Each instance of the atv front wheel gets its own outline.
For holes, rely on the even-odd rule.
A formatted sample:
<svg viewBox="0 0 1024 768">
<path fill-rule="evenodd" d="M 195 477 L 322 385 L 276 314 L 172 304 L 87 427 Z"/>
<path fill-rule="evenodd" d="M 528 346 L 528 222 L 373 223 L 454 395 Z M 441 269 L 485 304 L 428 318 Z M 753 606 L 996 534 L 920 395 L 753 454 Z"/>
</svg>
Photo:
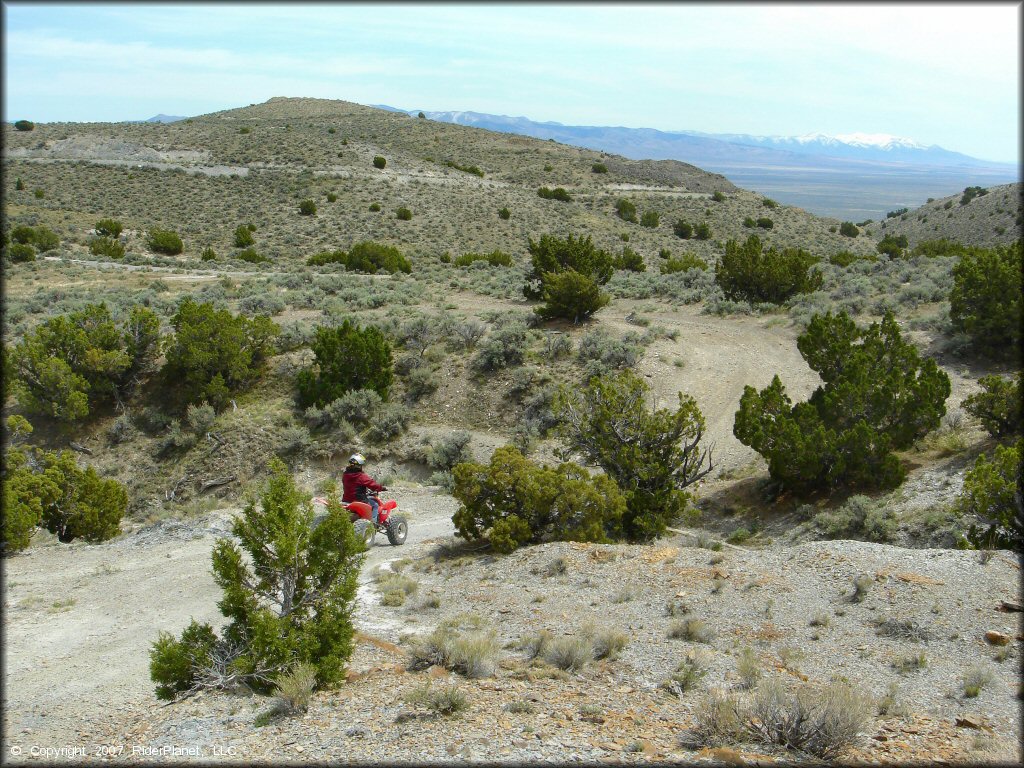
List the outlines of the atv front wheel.
<svg viewBox="0 0 1024 768">
<path fill-rule="evenodd" d="M 387 537 L 391 545 L 401 545 L 405 543 L 408 532 L 408 525 L 404 517 L 398 516 L 393 517 L 389 517 L 385 524 Z"/>
<path fill-rule="evenodd" d="M 373 544 L 375 533 L 374 525 L 369 521 L 365 519 L 358 519 L 353 524 L 353 528 L 357 539 L 362 541 L 368 550 Z"/>
</svg>

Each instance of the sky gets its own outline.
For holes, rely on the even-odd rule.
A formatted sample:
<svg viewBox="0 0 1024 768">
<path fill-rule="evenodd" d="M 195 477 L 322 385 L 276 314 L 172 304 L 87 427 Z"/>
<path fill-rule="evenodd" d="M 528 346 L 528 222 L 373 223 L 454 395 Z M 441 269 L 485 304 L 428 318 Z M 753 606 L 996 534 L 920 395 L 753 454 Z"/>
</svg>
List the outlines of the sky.
<svg viewBox="0 0 1024 768">
<path fill-rule="evenodd" d="M 859 4 L 527 3 L 219 4 L 3 2 L 4 120 L 81 122 L 145 119 L 157 114 L 192 116 L 261 102 L 275 96 L 316 97 L 426 111 L 466 110 L 578 125 L 608 125 L 665 130 L 764 135 L 889 134 L 988 160 L 1020 162 L 1021 3 Z"/>
</svg>

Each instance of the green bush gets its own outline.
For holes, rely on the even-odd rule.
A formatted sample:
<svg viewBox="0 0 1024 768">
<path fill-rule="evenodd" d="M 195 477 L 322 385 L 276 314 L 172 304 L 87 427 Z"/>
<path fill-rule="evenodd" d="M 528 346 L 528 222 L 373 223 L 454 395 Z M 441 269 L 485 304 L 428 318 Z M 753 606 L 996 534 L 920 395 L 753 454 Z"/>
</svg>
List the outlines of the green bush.
<svg viewBox="0 0 1024 768">
<path fill-rule="evenodd" d="M 146 242 L 148 248 L 153 252 L 168 255 L 177 255 L 183 253 L 183 243 L 179 235 L 172 231 L 155 228 L 148 231 Z"/>
<path fill-rule="evenodd" d="M 22 179 L 20 177 L 16 179 L 15 186 L 16 191 L 22 191 L 25 189 L 25 185 Z"/>
<path fill-rule="evenodd" d="M 274 339 L 280 332 L 280 328 L 267 317 L 249 318 L 243 315 L 234 316 L 226 309 L 217 310 L 211 303 L 197 303 L 189 296 L 180 305 L 170 322 L 176 333 L 165 351 L 166 362 L 160 371 L 165 383 L 183 405 L 205 401 L 220 410 L 228 404 L 232 393 L 248 386 L 260 376 L 265 362 L 274 351 Z"/>
<path fill-rule="evenodd" d="M 962 206 L 969 204 L 975 197 L 983 196 L 987 194 L 988 190 L 979 186 L 970 186 L 965 189 L 959 203 Z"/>
<path fill-rule="evenodd" d="M 608 294 L 600 290 L 598 283 L 591 277 L 579 273 L 572 269 L 555 273 L 548 273 L 543 281 L 542 296 L 544 306 L 535 308 L 534 312 L 544 319 L 564 318 L 571 319 L 575 325 L 587 319 L 609 303 L 610 299 Z"/>
<path fill-rule="evenodd" d="M 594 246 L 590 237 L 576 239 L 571 234 L 564 240 L 551 235 L 544 234 L 537 243 L 530 238 L 528 248 L 531 258 L 532 270 L 527 276 L 527 283 L 523 291 L 527 299 L 538 299 L 542 297 L 544 282 L 553 274 L 568 270 L 572 270 L 591 279 L 598 285 L 605 285 L 614 273 L 613 257 L 607 252 Z"/>
<path fill-rule="evenodd" d="M 635 204 L 626 199 L 619 199 L 615 204 L 616 213 L 620 219 L 633 223 L 637 222 L 637 210 Z"/>
<path fill-rule="evenodd" d="M 35 126 L 33 122 L 26 120 L 19 120 L 14 123 L 14 128 L 18 131 L 25 132 L 34 130 Z"/>
<path fill-rule="evenodd" d="M 1006 379 L 993 375 L 982 377 L 979 381 L 984 391 L 967 397 L 962 404 L 963 409 L 980 420 L 984 428 L 994 437 L 1005 438 L 1024 433 L 1024 405 L 1022 405 L 1022 385 L 1024 385 L 1024 372 L 1019 372 L 1016 381 Z"/>
<path fill-rule="evenodd" d="M 97 237 L 90 240 L 89 246 L 90 254 L 98 256 L 103 256 L 108 258 L 117 259 L 123 258 L 125 251 L 124 245 L 117 240 L 110 237 Z"/>
<path fill-rule="evenodd" d="M 707 262 L 693 254 L 685 253 L 681 257 L 675 258 L 670 258 L 659 266 L 661 274 L 673 274 L 679 272 L 684 272 L 693 269 L 705 271 L 709 268 Z"/>
<path fill-rule="evenodd" d="M 766 217 L 761 217 L 756 220 L 756 226 L 763 229 L 768 230 L 772 229 L 774 225 L 773 219 Z"/>
<path fill-rule="evenodd" d="M 50 251 L 56 249 L 60 244 L 60 238 L 56 233 L 46 227 L 38 226 L 34 230 L 32 243 L 40 253 Z"/>
<path fill-rule="evenodd" d="M 393 273 L 401 271 L 407 273 L 411 272 L 411 266 L 407 259 L 397 248 L 370 241 L 365 241 L 355 244 L 348 253 L 342 251 L 326 252 L 314 255 L 307 260 L 308 265 L 317 266 L 333 263 L 343 264 L 347 271 L 353 271 L 374 274 L 379 271 Z"/>
<path fill-rule="evenodd" d="M 622 251 L 621 255 L 615 258 L 613 265 L 616 270 L 623 270 L 637 272 L 642 272 L 646 271 L 646 265 L 642 256 L 626 245 Z"/>
<path fill-rule="evenodd" d="M 458 464 L 453 468 L 454 484 L 452 494 L 462 505 L 452 518 L 459 535 L 472 540 L 487 539 L 497 552 L 511 552 L 518 547 L 550 540 L 565 540 L 603 542 L 619 537 L 621 519 L 626 510 L 626 501 L 613 482 L 603 474 L 592 477 L 578 465 L 567 463 L 551 468 L 531 464 L 515 447 L 506 446 L 495 451 L 488 465 L 469 463 Z"/>
<path fill-rule="evenodd" d="M 679 219 L 673 226 L 673 230 L 676 235 L 677 236 L 682 239 L 690 239 L 693 235 L 693 226 L 689 223 Z"/>
<path fill-rule="evenodd" d="M 201 253 L 201 260 L 206 261 L 213 261 L 217 259 L 217 255 L 212 247 L 206 247 Z"/>
<path fill-rule="evenodd" d="M 877 244 L 876 249 L 878 253 L 887 255 L 893 258 L 901 258 L 905 255 L 905 251 L 908 246 L 908 240 L 906 235 L 897 235 L 888 234 Z"/>
<path fill-rule="evenodd" d="M 378 203 L 372 203 L 369 207 L 369 211 L 372 212 L 378 212 L 382 209 L 380 204 Z"/>
<path fill-rule="evenodd" d="M 844 236 L 849 237 L 857 237 L 860 233 L 859 229 L 853 222 L 842 222 L 839 228 L 839 233 Z"/>
<path fill-rule="evenodd" d="M 778 205 L 777 201 L 769 198 L 762 198 L 762 205 L 767 208 L 772 209 L 777 209 Z"/>
<path fill-rule="evenodd" d="M 246 225 L 239 225 L 234 232 L 233 238 L 234 246 L 237 248 L 246 248 L 254 245 L 254 239 L 250 230 Z"/>
<path fill-rule="evenodd" d="M 955 255 L 962 255 L 968 252 L 970 249 L 956 241 L 940 238 L 941 239 L 923 241 L 919 242 L 911 251 L 911 256 L 926 256 L 931 257 Z"/>
<path fill-rule="evenodd" d="M 860 255 L 852 253 L 848 251 L 841 251 L 830 256 L 828 261 L 832 264 L 841 268 L 849 266 L 858 261 L 865 261 L 876 262 L 878 257 L 872 254 L 866 255 Z"/>
<path fill-rule="evenodd" d="M 694 237 L 698 240 L 704 241 L 711 239 L 711 230 L 709 225 L 705 222 L 704 222 L 697 225 L 694 229 Z"/>
<path fill-rule="evenodd" d="M 452 168 L 483 178 L 485 174 L 478 166 L 472 165 L 463 165 L 453 161 L 446 161 L 445 165 Z"/>
<path fill-rule="evenodd" d="M 315 358 L 313 366 L 300 372 L 297 379 L 300 403 L 304 408 L 313 405 L 322 407 L 355 390 L 372 390 L 386 401 L 393 378 L 393 364 L 391 346 L 380 330 L 373 327 L 362 328 L 346 319 L 340 327 L 317 327 L 312 345 Z"/>
<path fill-rule="evenodd" d="M 413 215 L 410 209 L 406 207 L 399 207 L 396 211 L 396 218 L 400 220 L 404 220 L 406 221 L 411 220 Z"/>
<path fill-rule="evenodd" d="M 33 246 L 35 251 L 44 252 L 56 249 L 60 243 L 59 236 L 54 232 L 45 226 L 33 227 L 21 225 L 11 230 L 10 236 L 13 243 Z"/>
<path fill-rule="evenodd" d="M 657 228 L 660 223 L 660 216 L 658 212 L 654 211 L 647 211 L 642 216 L 640 222 L 641 225 L 648 228 Z"/>
<path fill-rule="evenodd" d="M 231 256 L 233 258 L 250 263 L 265 263 L 270 262 L 269 257 L 259 253 L 254 249 L 250 247 L 236 252 Z"/>
<path fill-rule="evenodd" d="M 591 169 L 593 173 L 597 173 L 604 174 L 608 173 L 608 169 L 606 165 L 600 162 L 597 162 L 593 164 Z"/>
<path fill-rule="evenodd" d="M 755 235 L 750 235 L 741 246 L 733 239 L 726 243 L 725 252 L 716 271 L 715 279 L 727 298 L 734 301 L 768 302 L 780 304 L 798 293 L 808 293 L 817 289 L 821 284 L 823 279 L 820 273 L 811 269 L 820 259 L 801 249 L 789 248 L 779 251 L 773 248 L 764 251 L 761 240 Z"/>
<path fill-rule="evenodd" d="M 502 207 L 504 208 L 499 209 L 498 214 L 499 218 L 503 220 L 508 220 L 511 214 L 510 210 L 506 207 Z"/>
<path fill-rule="evenodd" d="M 712 194 L 711 199 L 716 202 L 724 202 L 726 199 L 726 195 L 720 191 L 717 190 Z"/>
<path fill-rule="evenodd" d="M 373 159 L 373 166 L 378 169 L 385 169 L 387 161 L 385 157 L 377 155 Z"/>
<path fill-rule="evenodd" d="M 10 447 L 5 454 L 3 472 L 4 519 L 2 532 L 5 551 L 17 551 L 28 545 L 32 532 L 37 525 L 42 525 L 64 542 L 80 538 L 90 542 L 104 541 L 120 533 L 119 524 L 127 509 L 128 498 L 126 488 L 115 480 L 101 478 L 92 467 L 80 469 L 71 450 L 54 453 L 32 448 Z"/>
<path fill-rule="evenodd" d="M 97 222 L 94 228 L 96 234 L 102 237 L 106 237 L 115 238 L 119 237 L 123 230 L 123 224 L 117 220 L 107 218 Z"/>
<path fill-rule="evenodd" d="M 20 263 L 36 261 L 36 252 L 34 247 L 30 244 L 18 243 L 13 243 L 7 247 L 6 252 L 8 257 L 12 263 Z"/>
<path fill-rule="evenodd" d="M 271 463 L 272 476 L 265 484 L 258 503 L 252 500 L 232 523 L 233 539 L 221 538 L 211 554 L 215 580 L 224 593 L 218 607 L 229 622 L 218 639 L 209 626 L 192 623 L 179 640 L 161 633 L 151 651 L 150 671 L 158 697 L 168 699 L 203 688 L 227 688 L 241 683 L 261 693 L 272 693 L 275 682 L 301 662 L 315 668 L 317 686 L 332 687 L 343 679 L 345 664 L 353 649 L 353 612 L 359 571 L 365 556 L 362 542 L 356 537 L 347 515 L 335 501 L 329 504 L 327 517 L 314 527 L 313 505 L 297 489 L 293 479 L 279 459 Z"/>
<path fill-rule="evenodd" d="M 547 187 L 542 187 L 538 189 L 538 196 L 544 199 L 552 199 L 564 202 L 571 202 L 572 198 L 564 188 L 558 187 L 552 190 Z"/>
<path fill-rule="evenodd" d="M 20 244 L 33 244 L 35 237 L 35 230 L 32 226 L 20 225 L 15 227 L 10 231 L 10 235 L 12 242 Z"/>
<path fill-rule="evenodd" d="M 317 211 L 317 207 L 315 203 L 312 199 L 303 199 L 299 205 L 299 214 L 309 216 L 315 215 Z"/>
<path fill-rule="evenodd" d="M 963 489 L 954 506 L 961 514 L 975 516 L 983 521 L 982 527 L 971 524 L 967 533 L 967 539 L 973 546 L 985 548 L 1004 548 L 1019 552 L 1024 545 L 1024 511 L 1019 500 L 1023 481 L 1022 466 L 1024 459 L 1024 440 L 1018 440 L 1015 445 L 997 446 L 991 461 L 983 454 L 979 456 L 974 466 L 965 476 Z"/>
<path fill-rule="evenodd" d="M 970 337 L 975 348 L 981 353 L 994 358 L 1019 359 L 1021 343 L 1022 305 L 1022 246 L 1020 240 L 1008 246 L 998 246 L 993 249 L 977 249 L 963 255 L 953 269 L 954 284 L 950 294 L 950 317 L 953 329 Z"/>
<path fill-rule="evenodd" d="M 571 451 L 579 453 L 602 468 L 621 490 L 629 504 L 621 522 L 625 535 L 634 540 L 646 540 L 661 535 L 669 522 L 683 513 L 689 500 L 685 489 L 711 471 L 710 456 L 700 443 L 705 428 L 703 418 L 694 399 L 679 393 L 679 407 L 674 411 L 665 408 L 649 411 L 644 403 L 649 387 L 629 369 L 614 376 L 595 377 L 584 390 L 560 390 L 554 408 L 559 420 L 559 432 Z"/>
<path fill-rule="evenodd" d="M 63 421 L 73 422 L 86 417 L 97 401 L 118 401 L 149 368 L 159 354 L 159 319 L 150 309 L 134 305 L 128 318 L 118 328 L 105 304 L 96 305 L 87 305 L 83 310 L 49 319 L 29 333 L 9 351 L 10 388 L 17 400 L 27 411 Z"/>
<path fill-rule="evenodd" d="M 908 213 L 909 209 L 905 207 L 896 210 L 887 212 L 886 218 L 893 218 L 901 216 Z M 931 202 L 931 200 L 928 201 Z"/>
<path fill-rule="evenodd" d="M 930 359 L 922 360 L 913 344 L 903 341 L 892 313 L 863 331 L 845 313 L 816 315 L 798 339 L 798 348 L 810 367 L 818 373 L 824 384 L 816 389 L 809 401 L 792 405 L 778 376 L 762 392 L 746 386 L 734 422 L 734 435 L 744 444 L 753 448 L 768 460 L 770 476 L 783 487 L 801 493 L 844 487 L 891 488 L 901 483 L 905 473 L 893 451 L 904 449 L 939 425 L 951 387 L 948 376 Z"/>
<path fill-rule="evenodd" d="M 513 263 L 511 256 L 499 250 L 495 250 L 488 254 L 468 253 L 458 257 L 452 263 L 456 266 L 469 266 L 478 261 L 485 261 L 491 266 L 511 267 Z"/>
<path fill-rule="evenodd" d="M 325 196 L 326 201 L 332 203 L 337 201 L 338 197 L 336 193 L 332 192 L 328 192 Z"/>
</svg>

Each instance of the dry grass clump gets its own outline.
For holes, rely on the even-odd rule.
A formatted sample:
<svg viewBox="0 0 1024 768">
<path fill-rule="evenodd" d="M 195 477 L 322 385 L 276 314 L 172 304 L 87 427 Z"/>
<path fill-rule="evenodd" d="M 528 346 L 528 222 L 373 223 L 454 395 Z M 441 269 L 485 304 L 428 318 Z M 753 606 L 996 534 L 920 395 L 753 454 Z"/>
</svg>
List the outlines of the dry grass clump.
<svg viewBox="0 0 1024 768">
<path fill-rule="evenodd" d="M 691 642 L 708 643 L 714 638 L 714 631 L 702 620 L 694 618 L 680 620 L 674 621 L 671 625 L 667 636 L 673 639 L 682 639 Z"/>
<path fill-rule="evenodd" d="M 753 689 L 761 678 L 762 674 L 761 668 L 755 652 L 750 647 L 745 647 L 740 652 L 737 661 L 737 673 L 740 677 L 741 683 L 744 688 Z"/>
<path fill-rule="evenodd" d="M 982 689 L 992 682 L 994 676 L 991 671 L 980 666 L 974 666 L 965 671 L 962 677 L 965 698 L 976 698 L 980 693 Z"/>
<path fill-rule="evenodd" d="M 877 622 L 876 627 L 877 635 L 919 642 L 930 640 L 932 634 L 927 628 L 920 625 L 916 621 L 909 619 L 886 618 Z"/>
<path fill-rule="evenodd" d="M 404 697 L 405 701 L 411 705 L 424 708 L 435 714 L 450 716 L 458 714 L 468 709 L 469 704 L 467 696 L 455 685 L 448 685 L 435 688 L 429 682 L 412 690 Z"/>
<path fill-rule="evenodd" d="M 538 659 L 558 669 L 566 671 L 578 671 L 592 661 L 603 659 L 613 660 L 628 643 L 628 635 L 620 630 L 597 627 L 591 624 L 583 625 L 578 635 L 557 637 L 547 630 L 541 630 L 538 634 L 522 639 L 520 646 L 524 651 L 528 660 Z"/>
<path fill-rule="evenodd" d="M 749 739 L 764 743 L 777 744 L 825 759 L 833 758 L 852 746 L 867 723 L 873 707 L 868 698 L 845 683 L 835 683 L 819 688 L 805 685 L 790 692 L 778 679 L 768 679 L 761 683 L 751 697 L 726 696 L 714 691 L 698 706 L 696 713 L 697 723 L 692 733 L 699 744 L 713 745 Z"/>
<path fill-rule="evenodd" d="M 658 686 L 679 698 L 684 693 L 697 688 L 708 672 L 698 658 L 687 658 L 680 663 L 672 675 Z"/>
<path fill-rule="evenodd" d="M 497 668 L 497 658 L 500 648 L 493 630 L 484 630 L 479 628 L 466 632 L 460 631 L 457 627 L 443 624 L 426 637 L 414 638 L 409 652 L 410 660 L 407 668 L 414 671 L 436 665 L 458 672 L 468 678 L 480 678 L 492 676 Z"/>
<path fill-rule="evenodd" d="M 277 690 L 276 695 L 282 706 L 287 712 L 306 712 L 316 683 L 316 669 L 311 665 L 304 663 L 299 663 L 290 671 L 280 676 L 277 681 Z"/>
<path fill-rule="evenodd" d="M 927 667 L 927 658 L 925 653 L 922 651 L 915 654 L 911 654 L 898 658 L 892 663 L 897 672 L 903 674 L 923 669 Z"/>
</svg>

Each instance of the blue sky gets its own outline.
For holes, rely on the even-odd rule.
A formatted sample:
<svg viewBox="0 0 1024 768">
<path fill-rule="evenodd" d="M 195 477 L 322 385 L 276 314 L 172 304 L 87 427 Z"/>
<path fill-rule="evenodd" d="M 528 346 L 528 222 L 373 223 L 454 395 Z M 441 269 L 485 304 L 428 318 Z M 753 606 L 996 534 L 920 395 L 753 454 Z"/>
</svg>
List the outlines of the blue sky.
<svg viewBox="0 0 1024 768">
<path fill-rule="evenodd" d="M 992 160 L 1019 160 L 1020 3 L 966 4 L 453 4 L 56 4 L 4 2 L 4 116 L 6 120 L 109 121 L 146 118 L 158 113 L 194 115 L 261 102 L 273 96 L 308 96 L 426 110 L 469 110 L 565 123 L 766 135 L 886 133 Z"/>
</svg>

